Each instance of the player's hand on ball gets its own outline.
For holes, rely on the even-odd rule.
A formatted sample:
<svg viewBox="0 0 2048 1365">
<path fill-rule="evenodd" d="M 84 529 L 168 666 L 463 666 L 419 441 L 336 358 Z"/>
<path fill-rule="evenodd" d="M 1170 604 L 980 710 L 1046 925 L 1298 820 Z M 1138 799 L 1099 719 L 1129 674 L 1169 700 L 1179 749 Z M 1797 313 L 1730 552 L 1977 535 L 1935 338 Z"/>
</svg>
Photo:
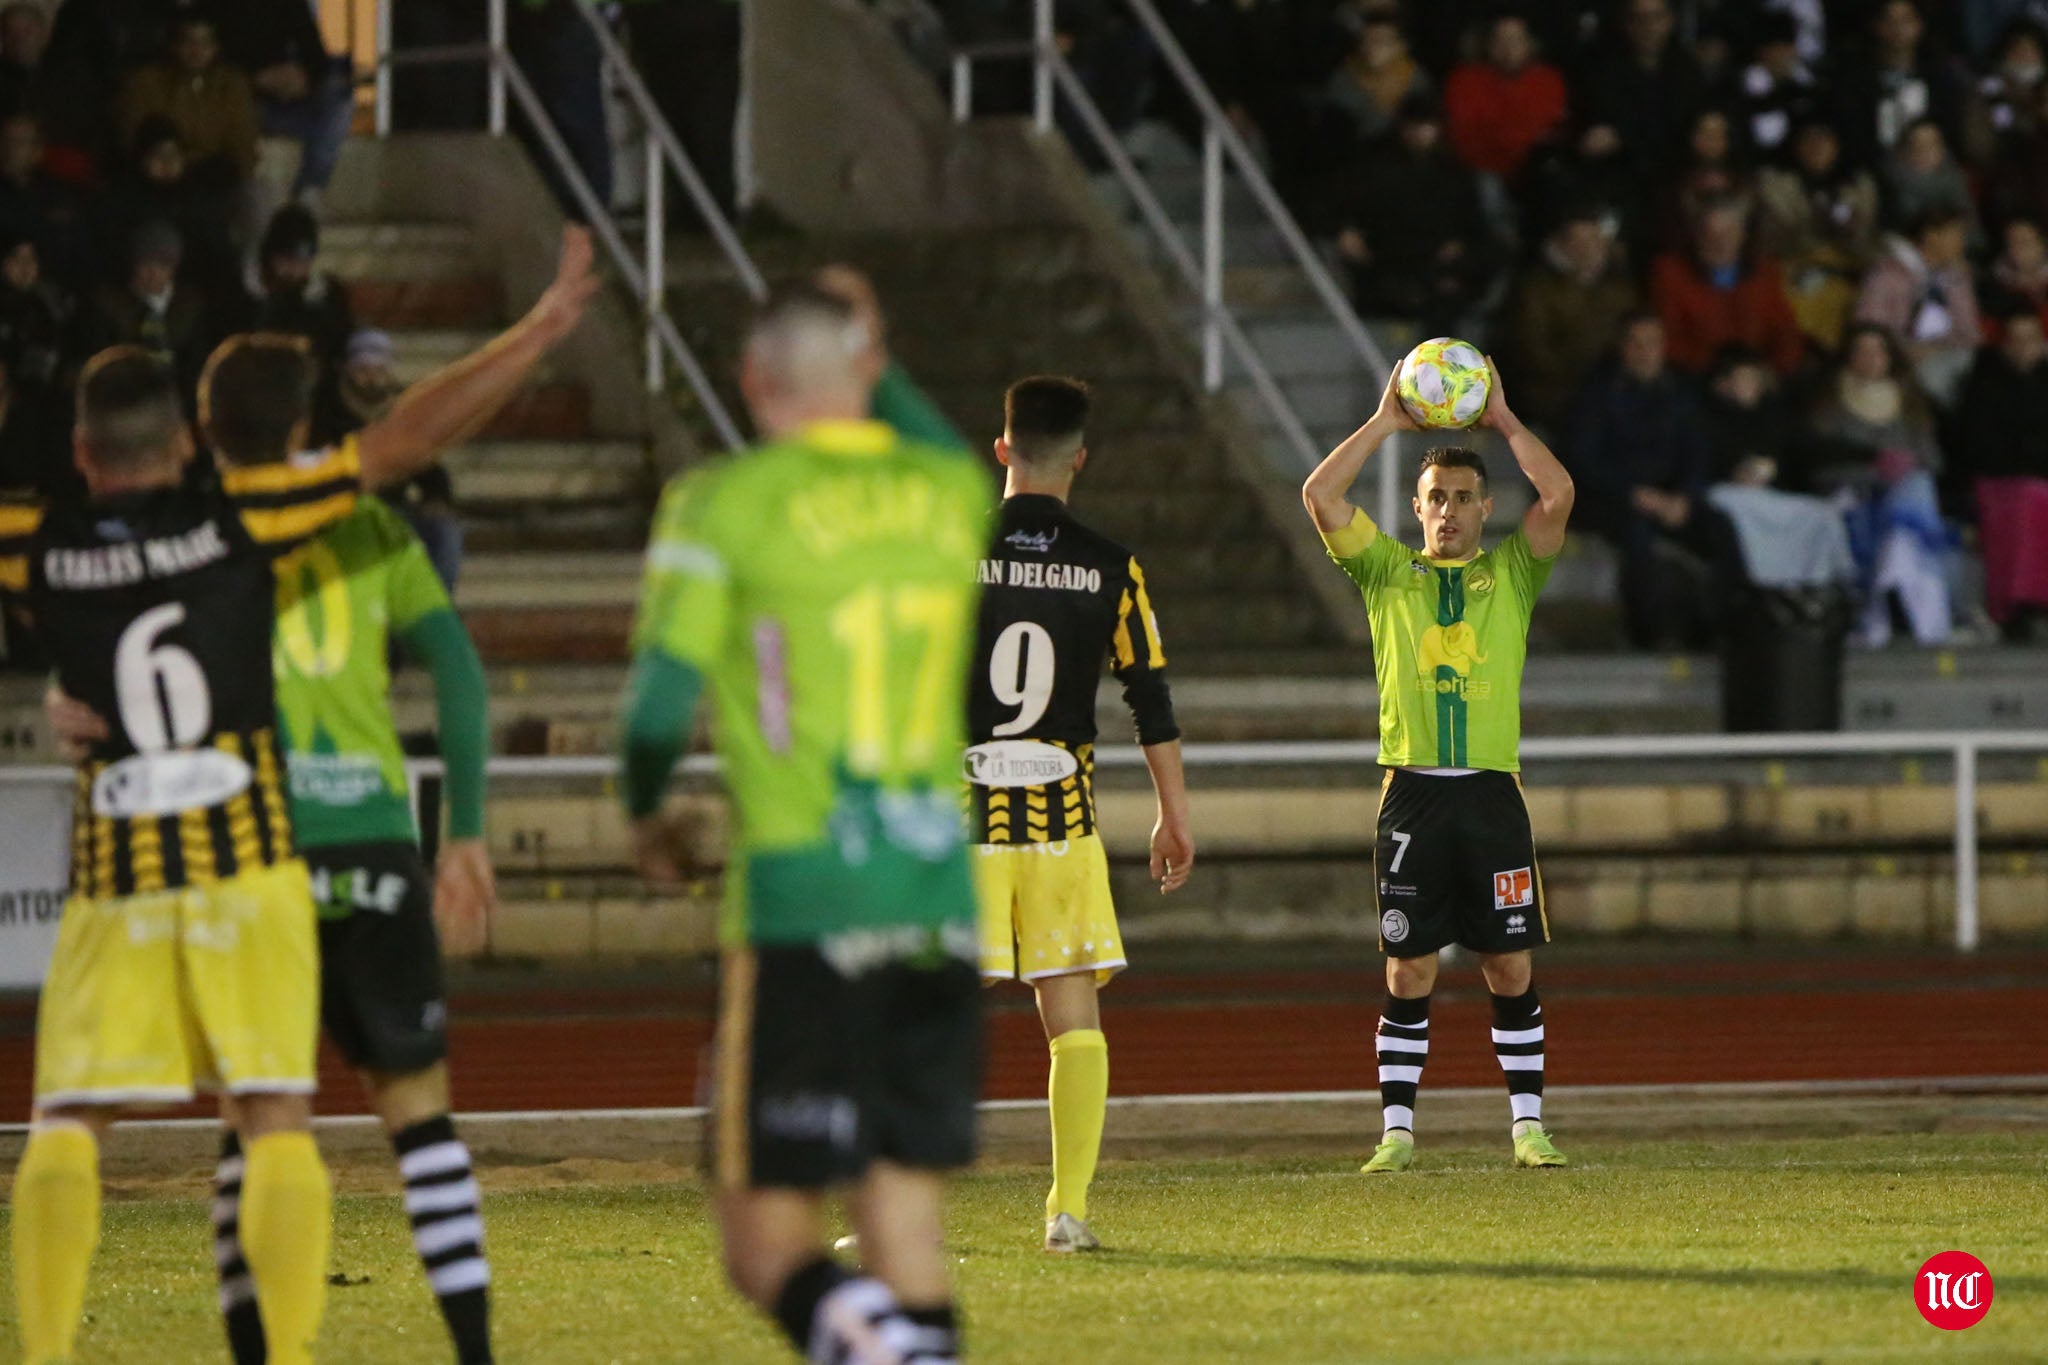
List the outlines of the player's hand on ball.
<svg viewBox="0 0 2048 1365">
<path fill-rule="evenodd" d="M 489 918 L 496 905 L 495 878 L 485 843 L 480 838 L 444 841 L 437 858 L 434 901 L 434 914 L 444 953 L 453 956 L 469 956 L 481 951 L 486 945 Z"/>
<path fill-rule="evenodd" d="M 1398 392 L 1401 367 L 1397 364 L 1388 378 L 1378 407 L 1371 421 L 1380 427 L 1404 430 L 1420 430 L 1420 427 L 1401 400 Z"/>
<path fill-rule="evenodd" d="M 107 738 L 109 732 L 106 721 L 86 703 L 72 698 L 53 682 L 45 692 L 44 713 L 59 752 L 66 760 L 74 763 L 81 762 L 89 755 L 91 744 Z"/>
<path fill-rule="evenodd" d="M 1504 436 L 1511 436 L 1521 429 L 1522 424 L 1509 408 L 1504 395 L 1504 389 L 1496 362 L 1488 355 L 1487 363 L 1491 378 L 1490 389 L 1486 406 L 1476 425 L 1482 428 L 1496 430 Z"/>
<path fill-rule="evenodd" d="M 1195 855 L 1194 843 L 1184 816 L 1172 818 L 1162 816 L 1155 825 L 1151 840 L 1150 873 L 1164 895 L 1176 890 L 1186 882 L 1193 866 Z"/>
</svg>

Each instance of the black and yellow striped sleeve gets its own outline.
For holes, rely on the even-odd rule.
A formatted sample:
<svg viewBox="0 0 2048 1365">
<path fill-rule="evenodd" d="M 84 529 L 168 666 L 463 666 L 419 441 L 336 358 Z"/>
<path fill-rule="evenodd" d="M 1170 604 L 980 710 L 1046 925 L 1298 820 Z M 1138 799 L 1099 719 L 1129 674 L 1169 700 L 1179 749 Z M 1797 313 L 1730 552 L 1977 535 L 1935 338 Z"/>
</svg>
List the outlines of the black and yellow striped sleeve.
<svg viewBox="0 0 2048 1365">
<path fill-rule="evenodd" d="M 39 503 L 0 495 L 0 590 L 19 593 L 27 590 L 29 582 L 31 547 L 33 539 L 43 520 L 43 510 Z"/>
<path fill-rule="evenodd" d="M 221 483 L 253 541 L 282 554 L 353 512 L 361 489 L 361 466 L 355 437 L 349 437 L 325 451 L 294 456 L 285 460 L 250 466 L 223 466 Z"/>
<path fill-rule="evenodd" d="M 1141 568 L 1134 557 L 1128 561 L 1128 582 L 1120 597 L 1111 645 L 1112 667 L 1123 686 L 1124 699 L 1134 718 L 1140 745 L 1166 743 L 1181 737 L 1165 675 L 1166 658 L 1156 617 Z"/>
</svg>

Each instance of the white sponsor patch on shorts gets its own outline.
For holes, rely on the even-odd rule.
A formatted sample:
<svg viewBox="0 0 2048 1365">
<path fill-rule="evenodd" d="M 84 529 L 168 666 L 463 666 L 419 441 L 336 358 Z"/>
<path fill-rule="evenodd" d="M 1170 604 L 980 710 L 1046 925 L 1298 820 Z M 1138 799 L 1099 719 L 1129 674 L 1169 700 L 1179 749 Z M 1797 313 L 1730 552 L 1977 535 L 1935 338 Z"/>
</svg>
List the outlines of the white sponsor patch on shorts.
<svg viewBox="0 0 2048 1365">
<path fill-rule="evenodd" d="M 1381 916 L 1380 926 L 1383 939 L 1389 943 L 1399 943 L 1407 939 L 1410 929 L 1409 922 L 1404 913 L 1396 909 L 1387 909 Z"/>
<path fill-rule="evenodd" d="M 1078 760 L 1072 752 L 1053 745 L 1027 740 L 1000 740 L 973 746 L 966 751 L 966 775 L 969 782 L 986 787 L 1031 787 L 1064 781 L 1079 771 Z"/>
<path fill-rule="evenodd" d="M 1535 895 L 1533 870 L 1529 867 L 1494 873 L 1494 905 L 1497 910 L 1527 908 L 1534 905 Z"/>
</svg>

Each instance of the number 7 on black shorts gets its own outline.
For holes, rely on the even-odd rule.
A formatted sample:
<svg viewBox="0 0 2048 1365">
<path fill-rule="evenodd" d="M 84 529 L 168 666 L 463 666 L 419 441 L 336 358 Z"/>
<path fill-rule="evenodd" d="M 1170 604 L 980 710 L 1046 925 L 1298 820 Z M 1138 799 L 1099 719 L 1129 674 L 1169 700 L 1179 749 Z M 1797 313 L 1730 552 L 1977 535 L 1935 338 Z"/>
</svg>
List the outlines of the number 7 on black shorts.
<svg viewBox="0 0 2048 1365">
<path fill-rule="evenodd" d="M 1393 770 L 1384 783 L 1374 853 L 1381 950 L 1394 958 L 1424 957 L 1454 943 L 1487 955 L 1518 951 L 1548 941 L 1549 935 L 1528 813 L 1517 779 L 1510 773 L 1487 770 L 1455 776 Z"/>
</svg>

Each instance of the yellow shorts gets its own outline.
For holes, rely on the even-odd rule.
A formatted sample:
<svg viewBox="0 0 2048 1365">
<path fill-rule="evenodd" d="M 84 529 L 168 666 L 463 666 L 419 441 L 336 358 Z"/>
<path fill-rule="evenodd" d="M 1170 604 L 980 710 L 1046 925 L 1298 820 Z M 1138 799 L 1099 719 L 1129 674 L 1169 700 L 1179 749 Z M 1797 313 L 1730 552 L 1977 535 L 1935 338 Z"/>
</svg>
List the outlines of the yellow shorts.
<svg viewBox="0 0 2048 1365">
<path fill-rule="evenodd" d="M 42 1106 L 154 1104 L 188 1101 L 200 1089 L 223 1089 L 230 1093 L 311 1093 L 315 1088 L 319 985 L 316 915 L 306 866 L 295 859 L 201 887 L 111 899 L 69 898 L 64 909 L 49 974 L 39 1004 L 34 1096 Z"/>
<path fill-rule="evenodd" d="M 1127 965 L 1112 901 L 1106 853 L 1098 836 L 1092 835 L 1052 843 L 979 845 L 974 860 L 980 903 L 981 972 L 985 978 L 1028 980 L 1092 970 L 1100 986 Z"/>
</svg>

